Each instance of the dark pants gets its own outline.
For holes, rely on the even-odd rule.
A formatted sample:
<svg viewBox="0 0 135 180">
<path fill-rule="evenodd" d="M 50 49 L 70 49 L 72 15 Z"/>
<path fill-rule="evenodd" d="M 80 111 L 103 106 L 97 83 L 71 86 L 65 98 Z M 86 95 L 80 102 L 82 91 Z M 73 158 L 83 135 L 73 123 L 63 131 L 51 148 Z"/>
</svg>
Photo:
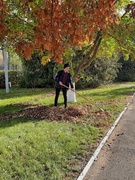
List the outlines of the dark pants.
<svg viewBox="0 0 135 180">
<path fill-rule="evenodd" d="M 59 96 L 61 89 L 63 93 L 64 102 L 65 108 L 67 107 L 67 89 L 65 88 L 56 88 L 56 92 L 55 99 L 54 106 L 57 106 Z"/>
</svg>

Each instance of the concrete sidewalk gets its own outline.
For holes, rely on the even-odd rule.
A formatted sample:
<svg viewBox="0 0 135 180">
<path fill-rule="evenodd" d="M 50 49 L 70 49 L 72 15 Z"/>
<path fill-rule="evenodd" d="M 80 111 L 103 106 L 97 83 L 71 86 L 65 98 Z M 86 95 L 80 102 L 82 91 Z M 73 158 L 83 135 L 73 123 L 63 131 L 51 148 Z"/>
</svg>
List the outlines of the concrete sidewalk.
<svg viewBox="0 0 135 180">
<path fill-rule="evenodd" d="M 133 98 L 129 105 L 127 109 L 121 118 L 118 124 L 103 147 L 100 152 L 96 161 L 94 161 L 94 162 L 89 170 L 83 179 L 84 180 L 135 180 L 135 96 L 133 96 Z"/>
</svg>

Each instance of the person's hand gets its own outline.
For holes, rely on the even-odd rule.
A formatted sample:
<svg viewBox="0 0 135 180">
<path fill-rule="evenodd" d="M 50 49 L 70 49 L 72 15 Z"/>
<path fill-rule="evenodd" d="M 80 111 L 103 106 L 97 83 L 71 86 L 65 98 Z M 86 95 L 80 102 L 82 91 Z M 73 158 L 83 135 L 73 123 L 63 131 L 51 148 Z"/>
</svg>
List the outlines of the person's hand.
<svg viewBox="0 0 135 180">
<path fill-rule="evenodd" d="M 62 86 L 63 86 L 63 84 L 60 80 L 59 85 Z"/>
<path fill-rule="evenodd" d="M 75 92 L 75 89 L 73 88 L 71 88 L 71 91 Z"/>
</svg>

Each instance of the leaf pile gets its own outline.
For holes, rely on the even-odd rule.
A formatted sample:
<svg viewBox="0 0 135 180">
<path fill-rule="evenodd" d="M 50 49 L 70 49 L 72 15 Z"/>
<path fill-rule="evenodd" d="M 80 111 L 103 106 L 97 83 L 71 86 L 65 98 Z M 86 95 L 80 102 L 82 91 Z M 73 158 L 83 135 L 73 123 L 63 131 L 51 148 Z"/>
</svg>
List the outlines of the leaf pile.
<svg viewBox="0 0 135 180">
<path fill-rule="evenodd" d="M 45 119 L 52 121 L 68 121 L 77 122 L 81 121 L 77 118 L 84 116 L 86 113 L 84 109 L 80 108 L 73 107 L 69 107 L 68 109 L 61 108 L 48 106 L 37 105 L 33 105 L 15 104 L 11 104 L 10 107 L 22 107 L 22 110 L 18 111 L 15 113 L 9 114 L 11 115 L 7 114 L 0 116 L 1 121 L 2 120 L 7 120 L 13 118 L 19 118 L 19 117 L 23 118 L 40 119 L 42 120 Z"/>
<path fill-rule="evenodd" d="M 36 120 L 36 119 L 54 121 L 59 121 L 57 122 L 64 121 L 69 121 L 75 123 L 90 123 L 90 121 L 86 121 L 86 119 L 92 120 L 93 118 L 94 122 L 96 120 L 100 120 L 104 119 L 107 120 L 110 115 L 111 114 L 106 111 L 100 111 L 102 110 L 97 111 L 93 111 L 92 108 L 91 104 L 87 104 L 83 106 L 70 106 L 70 107 L 66 109 L 60 107 L 48 106 L 38 105 L 34 105 L 28 104 L 30 105 L 20 104 L 12 104 L 7 106 L 11 107 L 9 108 L 16 107 L 21 107 L 21 110 L 11 114 L 7 114 L 0 116 L 0 119 L 3 120 L 8 120 L 14 118 L 28 118 Z"/>
<path fill-rule="evenodd" d="M 51 121 L 71 121 L 76 122 L 79 116 L 80 117 L 85 115 L 85 111 L 82 109 L 78 109 L 74 107 L 70 107 L 67 109 L 55 107 L 45 106 L 31 106 L 33 107 L 28 107 L 26 108 L 21 112 L 21 116 L 24 117 L 37 119 L 41 118 L 39 119 L 47 119 Z"/>
</svg>

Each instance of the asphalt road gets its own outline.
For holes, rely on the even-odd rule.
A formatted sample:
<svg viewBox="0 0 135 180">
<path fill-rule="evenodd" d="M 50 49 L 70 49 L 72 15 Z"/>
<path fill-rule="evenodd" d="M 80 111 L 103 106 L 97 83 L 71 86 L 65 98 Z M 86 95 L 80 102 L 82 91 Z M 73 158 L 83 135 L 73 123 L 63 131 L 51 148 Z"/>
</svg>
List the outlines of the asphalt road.
<svg viewBox="0 0 135 180">
<path fill-rule="evenodd" d="M 123 115 L 118 124 L 112 133 L 109 138 L 100 152 L 96 161 L 94 161 L 94 162 L 86 175 L 83 180 L 135 180 L 135 96 L 134 96 L 126 111 Z"/>
</svg>

